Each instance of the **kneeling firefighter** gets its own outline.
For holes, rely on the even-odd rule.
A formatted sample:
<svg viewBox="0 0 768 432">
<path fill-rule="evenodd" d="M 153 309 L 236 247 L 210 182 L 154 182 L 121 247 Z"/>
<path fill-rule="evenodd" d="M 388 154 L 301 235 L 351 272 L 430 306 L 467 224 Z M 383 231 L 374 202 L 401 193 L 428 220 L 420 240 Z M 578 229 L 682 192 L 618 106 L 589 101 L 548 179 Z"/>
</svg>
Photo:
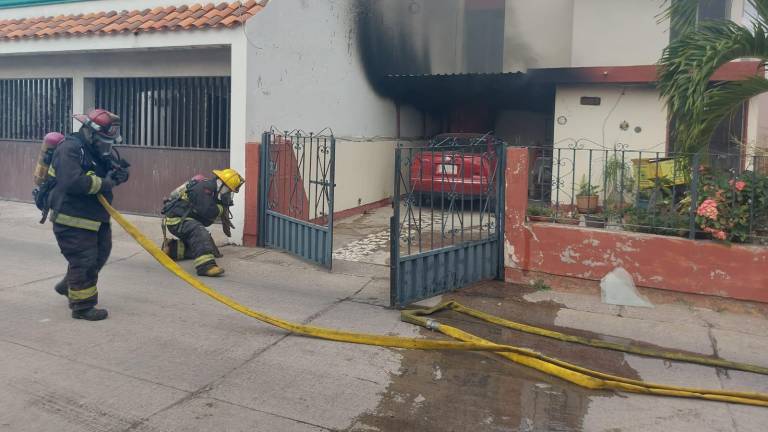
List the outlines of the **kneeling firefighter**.
<svg viewBox="0 0 768 432">
<path fill-rule="evenodd" d="M 129 180 L 128 163 L 119 158 L 112 146 L 120 141 L 120 117 L 103 109 L 95 109 L 84 115 L 76 115 L 75 119 L 83 124 L 79 131 L 68 136 L 56 146 L 48 172 L 47 187 L 40 190 L 49 191 L 49 197 L 40 197 L 47 205 L 43 212 L 50 210 L 54 234 L 61 252 L 69 263 L 65 278 L 55 286 L 56 292 L 68 297 L 73 318 L 94 321 L 106 319 L 108 315 L 107 310 L 95 308 L 98 301 L 98 274 L 107 261 L 111 251 L 111 237 L 110 216 L 96 198 L 101 193 L 110 203 L 113 199 L 112 188 Z"/>
<path fill-rule="evenodd" d="M 215 258 L 221 257 L 211 235 L 206 228 L 220 218 L 225 235 L 230 238 L 232 225 L 230 208 L 233 204 L 233 193 L 237 193 L 246 180 L 236 171 L 232 168 L 213 171 L 215 178 L 209 179 L 197 176 L 175 189 L 164 203 L 162 214 L 166 217 L 162 220 L 164 237 L 166 228 L 178 239 L 164 240 L 163 251 L 171 258 L 175 260 L 193 259 L 197 274 L 201 276 L 217 277 L 223 274 L 224 270 L 216 264 Z"/>
</svg>

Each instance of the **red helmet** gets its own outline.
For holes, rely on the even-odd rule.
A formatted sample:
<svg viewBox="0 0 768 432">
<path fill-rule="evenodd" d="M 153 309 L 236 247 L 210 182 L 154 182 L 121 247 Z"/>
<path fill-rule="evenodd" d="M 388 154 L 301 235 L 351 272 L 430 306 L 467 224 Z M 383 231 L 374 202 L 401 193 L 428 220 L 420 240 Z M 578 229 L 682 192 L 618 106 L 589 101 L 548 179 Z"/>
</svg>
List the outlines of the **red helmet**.
<svg viewBox="0 0 768 432">
<path fill-rule="evenodd" d="M 45 145 L 49 147 L 55 147 L 62 142 L 65 138 L 65 136 L 59 132 L 51 132 L 46 134 L 43 140 Z"/>
<path fill-rule="evenodd" d="M 120 130 L 120 117 L 104 109 L 93 109 L 86 115 L 80 113 L 73 117 L 85 126 L 93 130 L 102 139 L 117 142 L 121 141 Z"/>
</svg>

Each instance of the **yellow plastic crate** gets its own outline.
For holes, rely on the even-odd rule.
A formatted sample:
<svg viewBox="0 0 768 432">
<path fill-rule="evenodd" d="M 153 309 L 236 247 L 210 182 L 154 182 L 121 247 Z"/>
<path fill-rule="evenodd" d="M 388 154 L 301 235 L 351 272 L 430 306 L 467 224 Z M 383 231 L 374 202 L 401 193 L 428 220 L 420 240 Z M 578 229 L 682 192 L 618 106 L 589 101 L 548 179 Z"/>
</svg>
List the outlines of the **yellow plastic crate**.
<svg viewBox="0 0 768 432">
<path fill-rule="evenodd" d="M 637 176 L 640 189 L 648 189 L 653 188 L 656 184 L 656 178 L 668 180 L 669 184 L 680 185 L 687 184 L 690 174 L 688 171 L 688 164 L 682 161 L 671 158 L 660 158 L 656 159 L 633 159 L 633 174 Z"/>
</svg>

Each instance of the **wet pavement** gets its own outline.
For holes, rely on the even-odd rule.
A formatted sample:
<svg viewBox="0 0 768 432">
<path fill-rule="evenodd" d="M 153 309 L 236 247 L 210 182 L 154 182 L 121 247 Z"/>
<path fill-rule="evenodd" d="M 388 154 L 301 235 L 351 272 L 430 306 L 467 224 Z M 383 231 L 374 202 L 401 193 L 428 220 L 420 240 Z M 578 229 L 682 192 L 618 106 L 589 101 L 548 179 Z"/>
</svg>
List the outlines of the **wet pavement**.
<svg viewBox="0 0 768 432">
<path fill-rule="evenodd" d="M 590 431 L 613 432 L 656 431 L 763 431 L 768 418 L 768 410 L 720 403 L 587 390 L 491 354 L 479 353 L 400 351 L 402 359 L 376 409 L 361 415 L 348 430 L 493 431 Z M 695 353 L 764 365 L 768 362 L 763 354 L 768 348 L 768 306 L 699 296 L 678 295 L 656 290 L 643 292 L 656 306 L 650 309 L 601 304 L 599 291 L 564 292 L 495 282 L 485 282 L 432 300 L 428 303 L 451 300 L 493 315 L 571 334 L 626 344 Z M 502 328 L 448 311 L 433 315 L 441 322 L 493 341 L 527 348 L 598 371 L 635 379 L 695 387 L 768 391 L 768 377 L 681 363 L 676 363 L 555 341 Z M 392 209 L 384 208 L 338 222 L 335 228 L 336 242 L 335 258 L 341 262 L 389 266 L 389 219 Z M 419 329 L 422 337 L 441 337 L 429 330 Z M 382 281 L 380 296 L 386 296 L 386 281 Z M 375 294 L 359 301 L 377 302 Z"/>
<path fill-rule="evenodd" d="M 361 418 L 353 430 L 367 430 L 370 426 L 382 430 L 462 431 L 467 430 L 512 431 L 580 431 L 591 395 L 602 394 L 610 397 L 610 392 L 593 392 L 512 362 L 490 353 L 432 352 L 408 351 L 404 354 L 400 374 L 394 378 L 377 410 Z M 639 378 L 638 374 L 624 362 L 622 353 L 604 352 L 588 347 L 572 346 L 502 328 L 449 310 L 431 316 L 439 321 L 492 341 L 528 348 L 591 368 L 631 378 Z M 457 293 L 444 296 L 444 300 L 454 300 L 464 305 L 512 319 L 525 317 L 526 322 L 551 328 L 561 305 L 549 301 L 532 305 L 521 298 L 508 296 L 510 286 L 497 282 L 486 282 Z M 424 337 L 436 337 L 430 330 L 421 330 Z M 594 336 L 581 331 L 584 336 Z"/>
<path fill-rule="evenodd" d="M 497 431 L 591 431 L 614 432 L 655 431 L 763 431 L 768 417 L 768 409 L 686 399 L 658 397 L 609 391 L 592 391 L 513 363 L 494 354 L 404 351 L 400 371 L 394 375 L 377 409 L 360 417 L 350 430 Z M 765 317 L 757 313 L 737 315 L 693 307 L 685 301 L 658 293 L 652 296 L 659 303 L 654 309 L 626 308 L 600 304 L 597 297 L 583 294 L 536 290 L 532 287 L 486 282 L 442 297 L 442 301 L 453 300 L 470 307 L 512 320 L 581 336 L 640 346 L 719 355 L 724 358 L 766 365 L 766 360 L 755 348 L 768 346 L 768 339 L 737 333 L 728 334 L 728 345 L 742 347 L 724 352 L 713 335 L 706 347 L 697 347 L 695 342 L 701 339 L 695 331 L 706 332 L 705 327 L 733 326 L 740 315 L 746 325 L 761 324 L 760 334 L 767 332 Z M 693 387 L 768 391 L 768 377 L 758 375 L 653 359 L 556 341 L 501 328 L 448 310 L 431 316 L 440 321 L 489 340 L 527 348 L 591 369 L 633 379 Z M 579 323 L 566 317 L 581 313 L 595 316 L 602 323 L 600 332 L 587 331 L 589 320 Z M 696 316 L 705 316 L 709 321 L 700 328 L 688 327 Z M 644 323 L 624 332 L 619 322 Z M 421 328 L 423 337 L 438 337 L 436 333 Z M 687 345 L 675 343 L 681 336 L 692 339 Z M 621 336 L 634 333 L 638 338 Z"/>
<path fill-rule="evenodd" d="M 111 311 L 109 320 L 94 324 L 70 319 L 64 300 L 51 289 L 65 268 L 48 225 L 39 225 L 35 206 L 0 201 L 0 257 L 7 265 L 0 291 L 0 431 L 113 431 L 117 432 L 204 431 L 583 431 L 612 432 L 687 431 L 764 432 L 768 423 L 768 409 L 713 402 L 586 390 L 490 354 L 410 351 L 329 342 L 290 334 L 232 312 L 170 276 L 119 229 L 115 229 L 113 256 L 100 277 L 100 302 Z M 643 292 L 656 306 L 651 309 L 602 305 L 599 293 L 556 291 L 489 281 L 431 301 L 453 300 L 504 318 L 586 336 L 662 347 L 768 366 L 768 306 L 698 297 L 673 296 L 662 292 Z M 398 311 L 388 309 L 388 267 L 376 257 L 389 255 L 379 247 L 358 261 L 336 260 L 332 273 L 274 250 L 223 247 L 226 277 L 205 282 L 250 307 L 296 322 L 366 333 L 435 338 L 443 336 L 400 321 Z M 678 385 L 768 392 L 768 377 L 653 359 L 561 343 L 506 330 L 450 312 L 439 313 L 440 320 L 488 339 L 529 348 L 594 369 L 642 380 Z M 387 212 L 377 212 L 339 222 L 337 249 L 386 229 Z M 160 240 L 157 218 L 129 217 L 156 241 Z"/>
</svg>

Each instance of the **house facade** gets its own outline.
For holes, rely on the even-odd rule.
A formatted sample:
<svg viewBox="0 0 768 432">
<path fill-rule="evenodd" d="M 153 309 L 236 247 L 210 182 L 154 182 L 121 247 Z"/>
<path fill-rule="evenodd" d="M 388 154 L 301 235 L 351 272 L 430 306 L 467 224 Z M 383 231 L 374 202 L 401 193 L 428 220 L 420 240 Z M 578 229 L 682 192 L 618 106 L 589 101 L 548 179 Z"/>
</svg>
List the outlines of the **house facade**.
<svg viewBox="0 0 768 432">
<path fill-rule="evenodd" d="M 156 215 L 167 192 L 194 175 L 227 165 L 247 174 L 246 148 L 267 130 L 331 131 L 337 138 L 337 182 L 346 185 L 336 196 L 337 211 L 379 202 L 392 194 L 391 162 L 396 133 L 396 107 L 393 101 L 375 92 L 362 72 L 354 34 L 356 9 L 351 2 L 255 1 L 199 5 L 178 0 L 99 0 L 95 1 L 0 2 L 0 95 L 3 101 L 0 125 L 1 166 L 0 197 L 31 201 L 31 173 L 41 137 L 50 130 L 68 132 L 78 127 L 70 116 L 97 106 L 113 110 L 122 116 L 125 142 L 118 151 L 133 164 L 131 180 L 117 195 L 116 204 L 122 210 Z M 239 243 L 247 214 L 256 215 L 256 208 L 246 208 L 244 194 L 238 194 L 234 208 L 235 240 Z M 403 121 L 402 130 L 414 134 L 416 126 Z M 248 178 L 248 183 L 258 184 L 258 178 Z"/>
<path fill-rule="evenodd" d="M 558 201 L 570 201 L 582 174 L 589 177 L 590 165 L 587 155 L 576 161 L 563 161 L 572 149 L 592 149 L 596 153 L 617 150 L 634 152 L 634 157 L 654 157 L 675 149 L 670 142 L 667 111 L 655 85 L 658 63 L 663 50 L 675 35 L 662 15 L 665 2 L 653 0 L 548 0 L 533 2 L 522 0 L 469 0 L 455 1 L 422 0 L 378 5 L 379 20 L 371 20 L 373 47 L 379 54 L 371 69 L 382 71 L 391 78 L 391 87 L 405 86 L 407 94 L 429 83 L 454 77 L 456 86 L 466 85 L 457 76 L 475 75 L 477 88 L 489 88 L 487 92 L 475 91 L 475 95 L 458 95 L 451 101 L 441 99 L 443 88 L 419 98 L 440 100 L 441 109 L 430 108 L 432 112 L 443 119 L 444 128 L 457 131 L 475 128 L 495 131 L 510 144 L 542 148 L 533 164 L 548 164 L 553 176 L 559 162 L 575 164 L 575 178 L 567 178 L 551 191 L 552 199 L 559 188 L 563 194 Z M 709 147 L 713 153 L 754 153 L 755 149 L 767 147 L 765 97 L 754 99 L 721 128 Z M 746 24 L 749 20 L 748 1 L 719 0 L 702 3 L 698 19 L 727 19 Z M 713 77 L 713 81 L 737 80 L 760 72 L 758 63 L 744 61 L 727 64 Z M 503 92 L 492 81 L 502 75 L 506 77 Z M 473 124 L 461 124 L 467 118 L 475 119 Z"/>
<path fill-rule="evenodd" d="M 198 5 L 178 0 L 0 1 L 0 148 L 4 156 L 0 162 L 0 197 L 29 201 L 32 168 L 40 137 L 51 129 L 73 130 L 71 115 L 98 106 L 116 111 L 124 120 L 125 145 L 119 150 L 134 166 L 131 180 L 118 195 L 117 204 L 122 210 L 156 214 L 166 193 L 196 173 L 227 165 L 248 174 L 248 143 L 259 142 L 263 131 L 273 130 L 331 131 L 337 139 L 336 206 L 337 212 L 385 202 L 392 195 L 394 144 L 399 140 L 421 141 L 441 132 L 495 132 L 510 144 L 541 148 L 552 159 L 557 149 L 590 148 L 664 152 L 669 147 L 667 113 L 654 84 L 657 59 L 671 38 L 668 23 L 659 20 L 662 4 L 659 0 L 467 0 L 337 1 L 269 0 Z M 758 97 L 745 108 L 727 136 L 739 135 L 749 146 L 761 146 L 768 137 L 761 116 L 768 114 Z M 742 0 L 721 0 L 701 11 L 701 17 L 727 17 L 742 22 L 748 14 Z M 739 79 L 757 72 L 756 63 L 742 62 L 727 65 L 718 74 L 718 80 Z M 256 211 L 241 193 L 236 202 L 234 221 L 239 230 Z M 582 160 L 579 172 L 589 170 Z"/>
</svg>

